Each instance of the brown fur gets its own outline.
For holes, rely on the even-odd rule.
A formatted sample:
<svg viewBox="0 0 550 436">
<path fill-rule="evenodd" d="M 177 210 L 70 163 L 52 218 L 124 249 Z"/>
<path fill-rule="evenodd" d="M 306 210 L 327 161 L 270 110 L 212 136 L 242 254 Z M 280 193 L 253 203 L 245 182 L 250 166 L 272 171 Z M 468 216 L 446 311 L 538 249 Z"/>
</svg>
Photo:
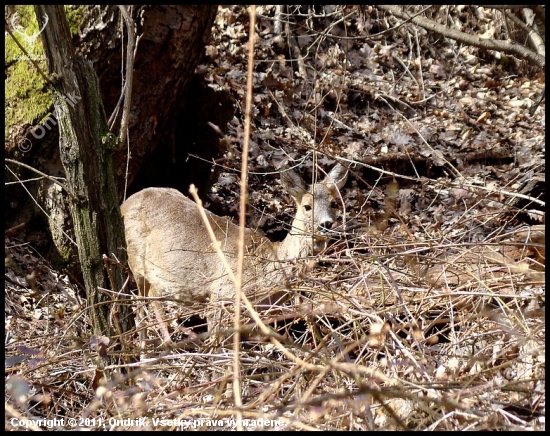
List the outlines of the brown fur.
<svg viewBox="0 0 550 436">
<path fill-rule="evenodd" d="M 209 300 L 228 300 L 234 297 L 234 285 L 226 273 L 223 264 L 212 246 L 211 241 L 195 203 L 178 191 L 170 188 L 147 188 L 131 196 L 122 204 L 121 209 L 124 220 L 129 264 L 137 283 L 140 295 L 158 297 L 169 296 L 187 304 Z M 248 294 L 256 290 L 271 288 L 285 279 L 280 268 L 280 262 L 317 253 L 326 245 L 326 233 L 335 223 L 337 191 L 344 185 L 347 178 L 347 170 L 338 163 L 323 181 L 315 184 L 310 190 L 297 172 L 288 171 L 281 174 L 282 184 L 297 203 L 297 212 L 288 235 L 283 242 L 271 242 L 257 230 L 246 229 L 246 247 L 243 272 L 243 290 Z M 238 244 L 238 227 L 225 217 L 219 217 L 206 210 L 207 216 L 229 264 L 236 272 Z M 164 339 L 170 341 L 165 325 L 161 323 Z M 161 319 L 156 301 L 154 306 L 157 319 Z"/>
</svg>

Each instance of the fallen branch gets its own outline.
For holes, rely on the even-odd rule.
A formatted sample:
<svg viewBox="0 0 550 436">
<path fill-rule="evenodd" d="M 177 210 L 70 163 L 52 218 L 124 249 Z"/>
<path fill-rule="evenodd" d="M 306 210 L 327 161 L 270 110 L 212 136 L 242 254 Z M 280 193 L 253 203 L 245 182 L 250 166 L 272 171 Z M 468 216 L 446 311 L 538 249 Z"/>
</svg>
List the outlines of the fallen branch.
<svg viewBox="0 0 550 436">
<path fill-rule="evenodd" d="M 534 63 L 543 69 L 545 65 L 545 56 L 539 54 L 513 41 L 503 41 L 499 40 L 482 38 L 445 26 L 427 18 L 419 15 L 412 15 L 402 7 L 389 5 L 376 5 L 377 8 L 391 13 L 397 17 L 411 22 L 428 30 L 465 44 L 488 50 L 492 50 L 515 55 L 521 58 Z"/>
</svg>

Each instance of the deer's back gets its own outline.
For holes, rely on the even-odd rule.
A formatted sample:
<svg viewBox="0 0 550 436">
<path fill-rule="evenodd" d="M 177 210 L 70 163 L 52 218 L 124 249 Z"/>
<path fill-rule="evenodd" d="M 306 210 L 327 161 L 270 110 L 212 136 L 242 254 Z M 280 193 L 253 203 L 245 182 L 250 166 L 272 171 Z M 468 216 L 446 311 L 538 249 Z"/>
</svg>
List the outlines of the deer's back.
<svg viewBox="0 0 550 436">
<path fill-rule="evenodd" d="M 195 203 L 178 191 L 170 188 L 147 188 L 129 197 L 120 208 L 124 219 L 129 265 L 138 283 L 143 280 L 149 283 L 151 288 L 150 294 L 158 296 L 172 296 L 188 303 L 204 301 L 207 297 L 230 298 L 234 295 L 234 286 L 212 244 L 206 228 Z M 257 232 L 248 229 L 246 234 L 247 248 L 244 282 L 244 286 L 268 286 L 270 281 L 268 272 L 274 269 L 273 262 L 261 258 L 268 256 L 272 245 L 268 240 Z M 232 270 L 236 273 L 238 227 L 227 218 L 217 216 L 206 210 L 207 216 Z"/>
</svg>

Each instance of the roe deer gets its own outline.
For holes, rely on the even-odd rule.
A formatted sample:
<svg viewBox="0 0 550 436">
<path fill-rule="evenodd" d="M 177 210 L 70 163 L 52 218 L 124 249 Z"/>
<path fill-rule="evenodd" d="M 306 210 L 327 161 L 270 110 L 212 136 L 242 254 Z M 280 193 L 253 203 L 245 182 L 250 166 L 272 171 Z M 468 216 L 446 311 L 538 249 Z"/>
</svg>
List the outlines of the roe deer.
<svg viewBox="0 0 550 436">
<path fill-rule="evenodd" d="M 212 244 L 196 204 L 177 190 L 169 188 L 147 188 L 132 195 L 121 206 L 124 223 L 128 254 L 128 262 L 137 284 L 140 296 L 166 297 L 171 295 L 185 305 L 208 300 L 215 301 L 232 299 L 236 290 Z M 318 253 L 325 247 L 328 240 L 328 233 L 335 223 L 338 196 L 337 192 L 347 181 L 348 169 L 337 163 L 323 181 L 316 183 L 310 188 L 296 172 L 289 170 L 281 173 L 281 184 L 296 202 L 297 211 L 289 233 L 282 242 L 272 242 L 255 229 L 245 229 L 246 244 L 243 273 L 243 290 L 254 299 L 254 291 L 265 290 L 276 284 L 284 283 L 285 277 L 279 262 Z M 231 268 L 236 272 L 238 245 L 238 228 L 229 218 L 217 216 L 206 210 L 207 216 Z M 153 308 L 166 343 L 170 342 L 168 332 L 160 314 L 157 301 L 153 301 Z M 140 334 L 143 346 L 146 333 L 143 329 Z M 209 331 L 214 327 L 209 318 Z M 139 314 L 142 319 L 144 314 L 140 309 Z"/>
</svg>

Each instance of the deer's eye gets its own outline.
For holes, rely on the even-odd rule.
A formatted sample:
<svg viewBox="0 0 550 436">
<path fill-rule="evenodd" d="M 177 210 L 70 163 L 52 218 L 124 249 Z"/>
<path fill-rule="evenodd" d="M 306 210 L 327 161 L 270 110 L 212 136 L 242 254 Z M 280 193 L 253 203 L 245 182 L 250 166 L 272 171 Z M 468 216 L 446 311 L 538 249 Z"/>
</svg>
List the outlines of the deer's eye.
<svg viewBox="0 0 550 436">
<path fill-rule="evenodd" d="M 330 205 L 330 207 L 334 209 L 338 209 L 339 206 L 337 201 L 332 201 Z"/>
<path fill-rule="evenodd" d="M 304 205 L 304 210 L 308 212 L 311 211 L 312 208 L 311 205 Z"/>
</svg>

